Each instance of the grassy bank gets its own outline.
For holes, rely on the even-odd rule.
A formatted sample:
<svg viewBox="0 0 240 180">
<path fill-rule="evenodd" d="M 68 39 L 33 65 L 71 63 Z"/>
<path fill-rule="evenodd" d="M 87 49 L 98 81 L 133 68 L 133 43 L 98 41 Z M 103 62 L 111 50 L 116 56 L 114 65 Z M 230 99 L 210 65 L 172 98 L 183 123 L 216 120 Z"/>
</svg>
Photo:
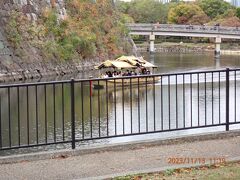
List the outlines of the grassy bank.
<svg viewBox="0 0 240 180">
<path fill-rule="evenodd" d="M 240 162 L 234 162 L 236 163 L 218 164 L 212 165 L 199 167 L 195 168 L 191 168 L 173 169 L 165 170 L 167 171 L 153 173 L 143 174 L 132 175 L 114 178 L 113 180 L 138 180 L 157 179 L 166 179 L 164 180 L 171 179 L 185 179 L 183 180 L 192 179 L 196 179 L 200 180 L 209 179 L 219 180 L 224 179 L 240 179 Z"/>
</svg>

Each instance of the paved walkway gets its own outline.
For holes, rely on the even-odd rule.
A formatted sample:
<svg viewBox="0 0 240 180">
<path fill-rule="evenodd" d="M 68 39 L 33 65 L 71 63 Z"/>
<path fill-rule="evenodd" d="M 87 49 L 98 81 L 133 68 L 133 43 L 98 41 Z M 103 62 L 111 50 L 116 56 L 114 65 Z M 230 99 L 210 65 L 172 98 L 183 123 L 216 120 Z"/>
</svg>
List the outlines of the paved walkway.
<svg viewBox="0 0 240 180">
<path fill-rule="evenodd" d="M 103 179 L 114 176 L 132 173 L 158 171 L 175 167 L 185 167 L 193 165 L 198 165 L 210 163 L 210 160 L 214 161 L 214 158 L 221 158 L 227 161 L 240 160 L 240 135 L 235 135 L 237 136 L 224 137 L 224 139 L 194 140 L 191 142 L 186 142 L 165 144 L 158 144 L 154 143 L 146 145 L 140 144 L 133 148 L 127 148 L 109 149 L 111 150 L 103 149 L 95 152 L 83 153 L 77 156 L 61 157 L 53 159 L 29 161 L 25 161 L 16 163 L 4 164 L 6 163 L 0 164 L 0 179 L 8 180 L 9 179 L 53 179 Z M 215 161 L 219 161 L 219 159 L 215 159 Z"/>
</svg>

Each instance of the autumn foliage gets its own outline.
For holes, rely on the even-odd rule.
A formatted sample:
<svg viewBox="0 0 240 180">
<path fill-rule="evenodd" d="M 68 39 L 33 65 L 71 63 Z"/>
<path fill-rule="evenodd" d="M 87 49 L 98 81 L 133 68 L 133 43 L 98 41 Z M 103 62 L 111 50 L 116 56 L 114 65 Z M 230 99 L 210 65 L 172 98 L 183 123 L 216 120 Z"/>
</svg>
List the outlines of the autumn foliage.
<svg viewBox="0 0 240 180">
<path fill-rule="evenodd" d="M 223 26 L 238 26 L 238 22 L 240 17 L 240 7 L 234 7 L 228 2 L 224 0 L 207 0 L 185 1 L 174 0 L 168 1 L 144 0 L 133 0 L 129 2 L 118 1 L 118 9 L 122 12 L 129 16 L 137 23 L 156 23 L 158 22 L 164 24 L 168 23 L 173 24 L 183 24 L 202 25 L 204 24 L 209 25 L 213 25 L 218 23 Z"/>
<path fill-rule="evenodd" d="M 38 49 L 44 58 L 49 60 L 53 59 L 62 60 L 70 60 L 93 59 L 113 58 L 122 54 L 128 49 L 129 45 L 125 39 L 127 35 L 127 31 L 125 24 L 124 16 L 115 9 L 111 1 L 105 0 L 69 0 L 65 1 L 66 5 L 67 15 L 64 19 L 59 18 L 55 0 L 51 0 L 51 6 L 45 9 L 34 23 L 27 19 L 27 18 L 22 12 L 13 12 L 7 27 L 8 37 L 13 46 L 19 49 L 27 44 Z M 26 17 L 23 21 L 21 17 Z"/>
<path fill-rule="evenodd" d="M 67 2 L 68 17 L 66 20 L 67 27 L 65 29 L 65 36 L 71 36 L 75 37 L 76 42 L 75 49 L 80 56 L 84 58 L 92 56 L 99 56 L 114 55 L 123 53 L 122 49 L 124 45 L 123 43 L 123 39 L 127 32 L 125 27 L 125 23 L 123 19 L 121 14 L 115 10 L 111 2 L 112 1 L 100 0 L 95 1 L 77 0 L 72 0 Z"/>
</svg>

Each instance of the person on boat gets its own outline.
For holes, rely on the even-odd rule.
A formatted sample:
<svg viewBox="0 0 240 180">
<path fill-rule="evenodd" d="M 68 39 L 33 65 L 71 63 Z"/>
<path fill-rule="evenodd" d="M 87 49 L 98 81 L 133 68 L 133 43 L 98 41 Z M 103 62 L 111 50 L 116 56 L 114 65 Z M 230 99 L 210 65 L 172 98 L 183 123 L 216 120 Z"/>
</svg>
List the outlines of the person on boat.
<svg viewBox="0 0 240 180">
<path fill-rule="evenodd" d="M 108 71 L 108 77 L 113 77 L 113 75 L 111 71 Z"/>
<path fill-rule="evenodd" d="M 142 74 L 147 74 L 147 72 L 146 68 L 142 68 Z"/>
<path fill-rule="evenodd" d="M 115 71 L 112 73 L 113 77 L 117 77 L 117 72 Z"/>
<path fill-rule="evenodd" d="M 121 75 L 121 71 L 117 72 L 117 77 L 120 77 Z"/>
<path fill-rule="evenodd" d="M 106 72 L 105 75 L 103 75 L 104 78 L 108 78 L 109 76 L 108 77 L 108 72 Z"/>
<path fill-rule="evenodd" d="M 132 74 L 128 69 L 127 72 L 127 76 L 131 76 Z"/>
</svg>

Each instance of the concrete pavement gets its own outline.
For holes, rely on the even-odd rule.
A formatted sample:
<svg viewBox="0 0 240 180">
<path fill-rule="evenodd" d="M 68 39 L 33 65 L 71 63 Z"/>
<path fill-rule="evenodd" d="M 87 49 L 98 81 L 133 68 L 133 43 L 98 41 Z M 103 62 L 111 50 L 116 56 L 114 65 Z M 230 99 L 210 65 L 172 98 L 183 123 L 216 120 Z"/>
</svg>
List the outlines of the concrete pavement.
<svg viewBox="0 0 240 180">
<path fill-rule="evenodd" d="M 178 138 L 174 140 L 159 141 L 155 140 L 153 141 L 133 143 L 125 145 L 110 146 L 106 147 L 87 149 L 81 150 L 81 149 L 58 152 L 56 152 L 51 155 L 52 152 L 28 155 L 23 155 L 7 157 L 0 157 L 0 179 L 8 180 L 13 179 L 96 179 L 104 179 L 116 176 L 135 173 L 160 171 L 171 168 L 182 167 L 197 166 L 210 163 L 224 161 L 233 161 L 240 160 L 240 131 L 236 131 L 227 133 L 200 135 L 183 138 Z"/>
</svg>

